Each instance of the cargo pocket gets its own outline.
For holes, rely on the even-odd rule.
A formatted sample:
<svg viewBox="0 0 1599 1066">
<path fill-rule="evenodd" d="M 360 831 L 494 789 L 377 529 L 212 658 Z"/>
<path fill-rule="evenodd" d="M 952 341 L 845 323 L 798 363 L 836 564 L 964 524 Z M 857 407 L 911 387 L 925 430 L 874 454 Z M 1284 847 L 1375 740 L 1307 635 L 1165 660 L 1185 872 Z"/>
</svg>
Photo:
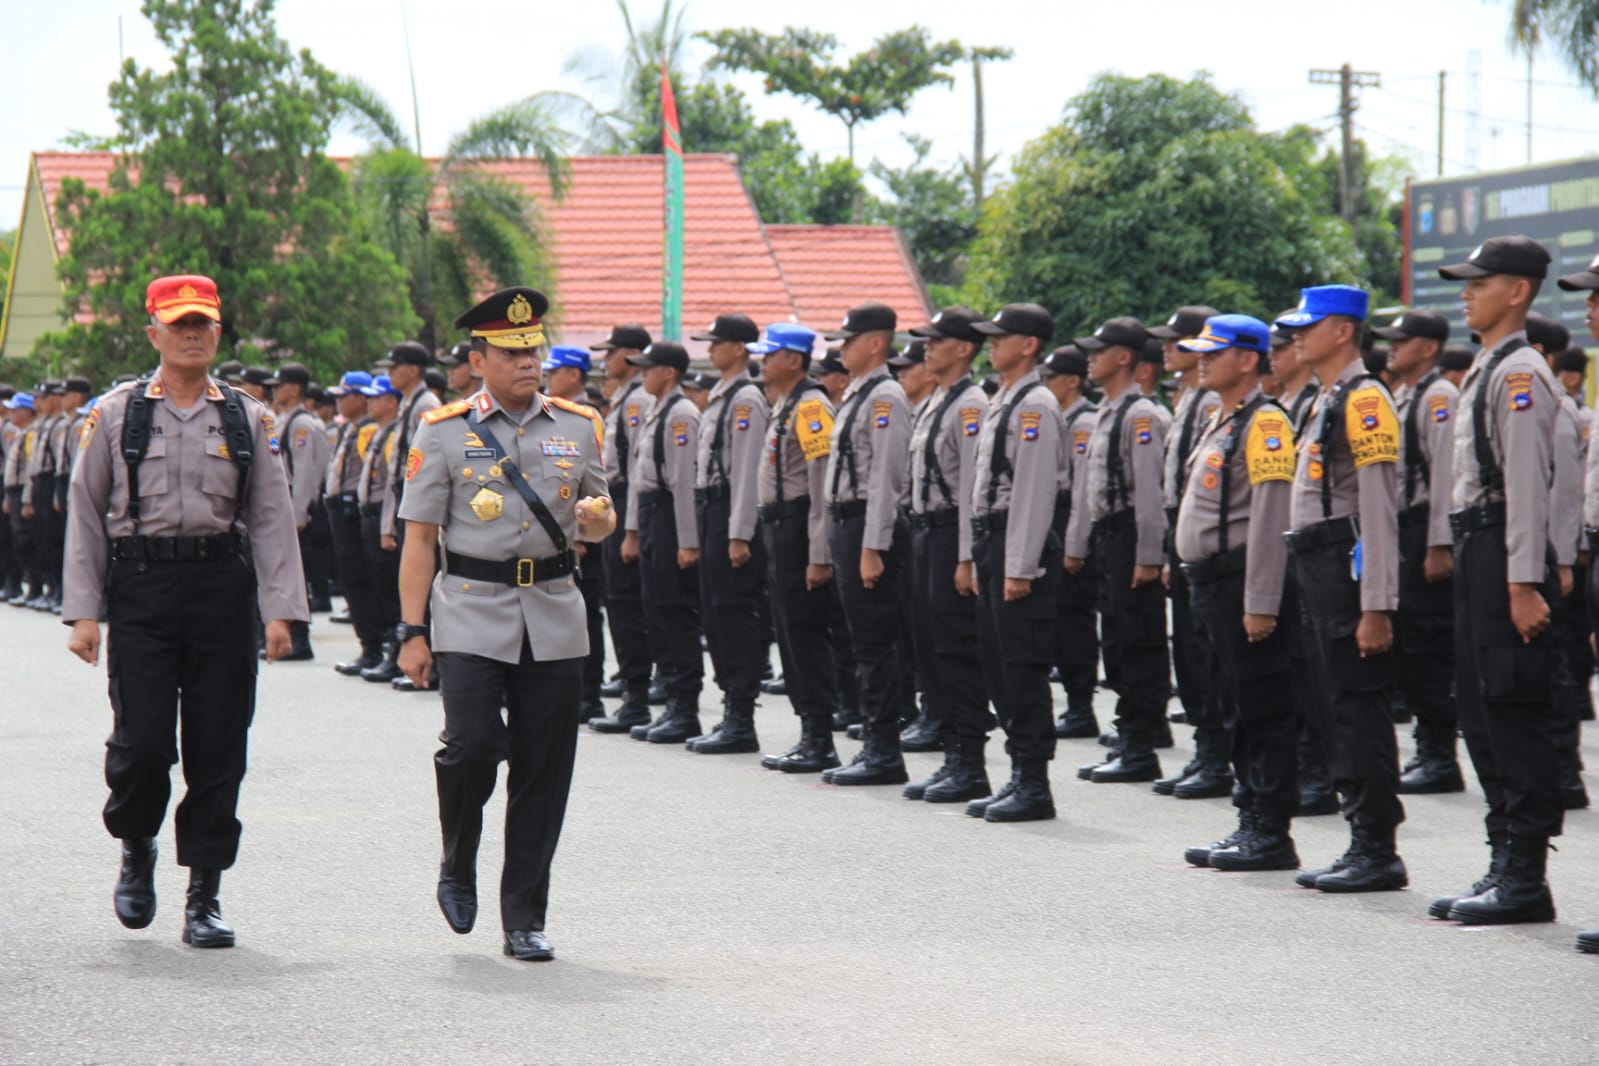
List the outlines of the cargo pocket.
<svg viewBox="0 0 1599 1066">
<path fill-rule="evenodd" d="M 1517 648 L 1490 647 L 1476 649 L 1477 669 L 1482 685 L 1483 700 L 1489 702 L 1545 703 L 1551 698 L 1553 676 L 1560 663 L 1558 650 L 1532 647 Z"/>
</svg>

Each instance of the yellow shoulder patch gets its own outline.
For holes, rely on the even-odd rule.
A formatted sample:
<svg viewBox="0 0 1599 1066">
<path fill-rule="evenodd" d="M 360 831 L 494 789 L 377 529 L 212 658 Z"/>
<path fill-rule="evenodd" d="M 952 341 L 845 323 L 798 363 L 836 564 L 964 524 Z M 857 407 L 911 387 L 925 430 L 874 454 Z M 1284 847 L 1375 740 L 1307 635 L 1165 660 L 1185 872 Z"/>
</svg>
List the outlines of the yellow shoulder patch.
<svg viewBox="0 0 1599 1066">
<path fill-rule="evenodd" d="M 831 438 L 834 422 L 833 416 L 820 400 L 803 400 L 797 405 L 793 418 L 794 435 L 801 445 L 804 457 L 807 462 L 826 457 L 831 453 Z"/>
<path fill-rule="evenodd" d="M 376 423 L 370 423 L 360 428 L 358 432 L 355 443 L 359 458 L 364 460 L 368 452 L 371 440 L 379 427 Z"/>
<path fill-rule="evenodd" d="M 1274 407 L 1268 406 L 1257 411 L 1252 419 L 1245 442 L 1246 463 L 1250 485 L 1257 485 L 1272 481 L 1293 482 L 1295 469 L 1295 444 L 1292 426 L 1286 414 Z"/>
<path fill-rule="evenodd" d="M 554 406 L 572 413 L 578 414 L 590 419 L 594 428 L 597 445 L 603 449 L 604 425 L 602 417 L 590 406 L 562 398 L 552 396 L 548 398 Z"/>
<path fill-rule="evenodd" d="M 1375 385 L 1356 389 L 1348 398 L 1345 409 L 1346 430 L 1356 469 L 1378 463 L 1397 463 L 1400 455 L 1400 430 L 1397 415 L 1385 390 Z"/>
<path fill-rule="evenodd" d="M 471 404 L 465 400 L 458 400 L 428 412 L 422 416 L 424 422 L 430 424 L 436 423 L 466 414 L 471 408 Z"/>
</svg>

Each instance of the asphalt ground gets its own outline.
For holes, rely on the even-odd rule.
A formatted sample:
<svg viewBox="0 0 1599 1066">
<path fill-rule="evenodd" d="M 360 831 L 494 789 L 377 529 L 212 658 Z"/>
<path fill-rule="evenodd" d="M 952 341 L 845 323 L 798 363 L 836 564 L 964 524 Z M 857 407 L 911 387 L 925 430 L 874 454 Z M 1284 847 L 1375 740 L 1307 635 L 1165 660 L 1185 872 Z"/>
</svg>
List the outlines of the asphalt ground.
<svg viewBox="0 0 1599 1066">
<path fill-rule="evenodd" d="M 356 651 L 349 628 L 316 622 L 316 662 L 264 667 L 240 814 L 246 827 L 239 864 L 223 878 L 223 911 L 240 935 L 237 949 L 199 952 L 179 943 L 184 875 L 163 832 L 156 922 L 143 932 L 121 928 L 110 907 L 119 851 L 101 826 L 103 744 L 110 722 L 103 675 L 67 655 L 64 629 L 53 616 L 4 609 L 0 627 L 0 1063 L 707 1063 L 1400 1064 L 1570 1064 L 1599 1062 L 1599 958 L 1574 952 L 1575 931 L 1599 924 L 1599 815 L 1573 813 L 1550 874 L 1562 921 L 1544 926 L 1471 929 L 1425 918 L 1430 898 L 1468 886 L 1485 868 L 1480 793 L 1410 799 L 1400 841 L 1413 886 L 1399 893 L 1338 898 L 1295 888 L 1290 873 L 1226 874 L 1186 867 L 1182 849 L 1224 835 L 1234 819 L 1226 800 L 1177 801 L 1136 786 L 1089 785 L 1071 772 L 1099 751 L 1093 741 L 1062 742 L 1053 772 L 1059 820 L 1001 827 L 899 796 L 897 788 L 843 789 L 762 770 L 755 755 L 708 757 L 583 731 L 566 831 L 556 862 L 549 929 L 559 959 L 530 965 L 501 957 L 495 896 L 500 845 L 491 831 L 482 852 L 483 920 L 470 936 L 452 935 L 434 905 L 438 836 L 430 761 L 441 719 L 437 695 L 405 695 L 333 674 L 331 663 Z M 1302 819 L 1293 830 L 1306 864 L 1330 862 L 1347 843 L 1339 817 Z M 785 700 L 765 697 L 757 719 L 766 750 L 786 748 L 798 730 Z M 1180 746 L 1161 755 L 1169 770 L 1188 758 L 1187 729 L 1178 726 Z M 912 775 L 930 773 L 938 756 L 911 755 Z M 996 781 L 1007 772 L 997 741 L 988 760 Z M 504 797 L 495 798 L 486 824 L 499 824 Z"/>
</svg>

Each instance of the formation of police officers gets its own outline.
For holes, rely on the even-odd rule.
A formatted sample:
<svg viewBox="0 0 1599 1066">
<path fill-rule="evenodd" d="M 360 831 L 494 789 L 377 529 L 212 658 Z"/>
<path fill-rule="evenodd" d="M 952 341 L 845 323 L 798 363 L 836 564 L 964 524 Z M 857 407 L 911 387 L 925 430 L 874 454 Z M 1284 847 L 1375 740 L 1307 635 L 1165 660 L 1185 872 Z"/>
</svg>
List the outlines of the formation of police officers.
<svg viewBox="0 0 1599 1066">
<path fill-rule="evenodd" d="M 1225 871 L 1300 869 L 1291 820 L 1340 810 L 1350 827 L 1347 851 L 1295 881 L 1328 894 L 1394 890 L 1409 884 L 1396 839 L 1406 794 L 1463 790 L 1456 740 L 1462 736 L 1487 802 L 1488 865 L 1481 881 L 1429 906 L 1431 916 L 1480 925 L 1554 920 L 1545 859 L 1567 809 L 1588 805 L 1580 774 L 1580 721 L 1591 718 L 1587 559 L 1599 532 L 1599 463 L 1586 458 L 1585 357 L 1558 323 L 1528 313 L 1550 268 L 1548 251 L 1525 237 L 1492 238 L 1441 276 L 1463 281 L 1466 318 L 1481 349 L 1450 346 L 1447 319 L 1420 309 L 1372 330 L 1364 290 L 1318 285 L 1272 323 L 1195 305 L 1155 329 L 1123 316 L 1053 352 L 1054 319 L 1038 304 L 1009 304 L 991 317 L 953 306 L 913 329 L 902 353 L 895 311 L 877 302 L 853 307 L 821 360 L 815 331 L 725 313 L 701 335 L 717 377 L 695 380 L 686 348 L 619 325 L 603 345 L 603 396 L 588 395 L 589 351 L 551 348 L 541 367 L 543 394 L 604 421 L 594 437 L 617 532 L 568 544 L 536 514 L 519 526 L 554 565 L 531 548 L 506 564 L 446 563 L 429 604 L 425 591 L 438 542 L 396 554 L 409 522 L 436 523 L 455 503 L 405 504 L 406 484 L 427 469 L 436 494 L 460 480 L 460 522 L 492 523 L 505 512 L 505 471 L 534 467 L 562 501 L 597 498 L 580 438 L 548 437 L 516 467 L 485 431 L 499 404 L 455 364 L 449 386 L 472 400 L 442 407 L 423 378 L 432 355 L 409 341 L 389 352 L 387 378 L 350 374 L 333 390 L 340 417 L 295 436 L 309 378 L 289 365 L 273 376 L 289 484 L 298 486 L 297 451 L 327 505 L 342 585 L 364 654 L 339 671 L 432 684 L 432 656 L 423 651 L 431 606 L 434 650 L 467 650 L 439 648 L 439 610 L 510 589 L 509 619 L 525 610 L 527 639 L 492 657 L 529 671 L 548 657 L 535 639 L 534 602 L 513 595 L 559 579 L 583 585 L 587 640 L 581 681 L 563 675 L 590 729 L 707 754 L 760 751 L 753 714 L 761 689 L 786 691 L 800 722 L 798 742 L 761 764 L 840 786 L 897 785 L 910 800 L 954 804 L 990 823 L 1054 818 L 1050 765 L 1059 738 L 1099 738 L 1106 750 L 1076 775 L 1095 784 L 1141 782 L 1176 798 L 1232 797 L 1237 827 L 1185 859 Z M 447 847 L 438 900 L 453 928 L 471 927 L 479 811 L 510 738 L 453 721 L 447 669 L 445 748 L 436 759 Z M 1158 761 L 1174 719 L 1195 727 L 1195 759 L 1168 777 Z M 1589 292 L 1589 327 L 1599 340 L 1599 259 L 1559 285 Z M 701 719 L 705 649 L 722 699 L 722 718 L 707 734 Z M 997 789 L 987 776 L 985 747 L 997 722 L 1011 769 Z M 910 782 L 903 750 L 942 750 L 943 762 L 926 780 Z M 1115 699 L 1113 729 L 1101 737 L 1092 702 L 1100 671 Z M 433 425 L 465 414 L 470 428 L 435 458 Z M 1393 723 L 1415 718 L 1416 757 L 1401 768 Z M 542 889 L 504 916 L 542 929 Z M 619 677 L 601 687 L 602 625 L 608 627 Z M 783 676 L 765 683 L 768 607 Z M 833 734 L 854 725 L 863 747 L 843 764 Z M 1177 379 L 1170 410 L 1156 398 L 1162 369 Z M 984 347 L 995 375 L 980 387 L 971 371 Z M 553 837 L 528 841 L 547 872 Z M 1065 689 L 1065 710 L 1056 720 L 1050 679 Z M 295 523 L 303 539 L 309 520 L 295 488 Z M 1182 713 L 1167 719 L 1173 672 Z M 1583 951 L 1599 951 L 1599 931 L 1578 938 Z"/>
</svg>

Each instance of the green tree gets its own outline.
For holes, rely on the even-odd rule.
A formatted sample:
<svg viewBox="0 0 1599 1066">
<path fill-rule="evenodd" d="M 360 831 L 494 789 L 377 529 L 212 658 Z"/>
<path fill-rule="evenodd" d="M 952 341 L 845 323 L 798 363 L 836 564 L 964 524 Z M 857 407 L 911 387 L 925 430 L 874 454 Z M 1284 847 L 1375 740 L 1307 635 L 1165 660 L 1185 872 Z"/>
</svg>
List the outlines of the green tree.
<svg viewBox="0 0 1599 1066">
<path fill-rule="evenodd" d="M 1068 105 L 1064 121 L 1024 148 L 1013 169 L 1014 179 L 987 202 L 973 254 L 966 295 L 978 306 L 996 306 L 1011 300 L 1036 300 L 1053 309 L 1063 337 L 1092 327 L 1113 314 L 1161 319 L 1178 305 L 1201 302 L 1239 312 L 1268 315 L 1292 304 L 1303 285 L 1325 282 L 1369 283 L 1364 262 L 1345 225 L 1306 189 L 1301 175 L 1283 166 L 1283 142 L 1255 131 L 1245 106 L 1200 76 L 1186 82 L 1159 75 L 1141 79 L 1102 75 Z"/>
<path fill-rule="evenodd" d="M 963 281 L 965 257 L 978 231 L 978 216 L 970 170 L 960 163 L 943 170 L 927 165 L 931 142 L 910 135 L 906 139 L 915 156 L 907 166 L 896 169 L 874 161 L 869 173 L 886 187 L 890 198 L 873 200 L 867 207 L 867 220 L 897 226 L 909 244 L 925 280 L 950 300 L 940 299 L 940 303 L 953 302 L 953 288 Z"/>
<path fill-rule="evenodd" d="M 361 234 L 388 252 L 407 271 L 410 305 L 422 323 L 421 340 L 431 348 L 449 333 L 451 319 L 479 296 L 485 279 L 498 288 L 531 283 L 555 295 L 555 267 L 538 202 L 520 186 L 479 166 L 485 160 L 532 157 L 543 163 L 553 198 L 564 194 L 566 169 L 563 157 L 571 141 L 546 98 L 531 97 L 511 103 L 473 121 L 451 140 L 440 160 L 425 160 L 412 145 L 392 108 L 371 88 L 348 76 L 337 81 L 333 92 L 344 119 L 354 124 L 371 142 L 371 150 L 356 161 L 353 182 Z M 441 202 L 448 225 L 434 226 L 433 214 Z"/>
<path fill-rule="evenodd" d="M 72 238 L 59 268 L 70 325 L 40 339 L 39 348 L 55 369 L 75 368 L 100 378 L 150 365 L 151 353 L 143 334 L 145 285 L 158 274 L 201 272 L 216 278 L 223 300 L 223 349 L 232 354 L 295 358 L 326 373 L 369 359 L 417 326 L 404 297 L 405 274 L 384 250 L 354 236 L 354 207 L 345 175 L 323 153 L 334 117 L 334 77 L 306 52 L 294 53 L 276 32 L 270 0 L 144 0 L 143 11 L 172 60 L 165 73 L 127 61 L 109 91 L 121 154 L 104 193 L 66 182 L 58 201 L 58 216 Z"/>
</svg>

